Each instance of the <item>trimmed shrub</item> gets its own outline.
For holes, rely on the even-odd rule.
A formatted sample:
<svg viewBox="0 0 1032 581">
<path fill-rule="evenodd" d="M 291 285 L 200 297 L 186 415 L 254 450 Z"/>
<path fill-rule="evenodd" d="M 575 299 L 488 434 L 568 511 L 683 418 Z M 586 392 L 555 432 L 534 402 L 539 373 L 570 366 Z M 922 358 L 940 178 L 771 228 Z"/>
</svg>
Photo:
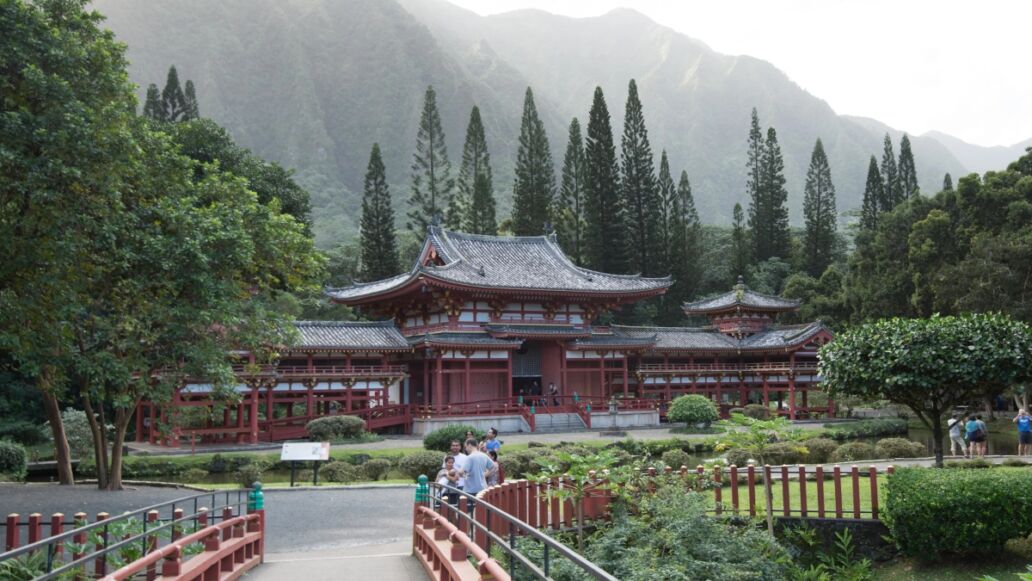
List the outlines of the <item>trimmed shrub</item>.
<svg viewBox="0 0 1032 581">
<path fill-rule="evenodd" d="M 741 467 L 747 466 L 749 460 L 757 460 L 750 452 L 742 448 L 732 448 L 727 451 L 726 456 L 729 465 L 735 465 Z"/>
<path fill-rule="evenodd" d="M 353 482 L 359 479 L 359 468 L 347 462 L 341 461 L 331 461 L 323 465 L 319 472 L 320 477 L 327 482 L 344 483 L 348 483 Z"/>
<path fill-rule="evenodd" d="M 7 441 L 0 441 L 0 476 L 11 480 L 20 481 L 24 479 L 27 472 L 27 454 L 25 448 L 20 444 Z"/>
<path fill-rule="evenodd" d="M 840 446 L 834 450 L 829 457 L 829 461 L 834 463 L 851 462 L 862 460 L 867 460 L 875 458 L 877 453 L 875 447 L 869 444 L 860 442 L 852 442 Z"/>
<path fill-rule="evenodd" d="M 1030 465 L 1023 460 L 1016 458 L 1009 458 L 1002 461 L 1002 466 L 1013 467 L 1027 467 Z"/>
<path fill-rule="evenodd" d="M 877 458 L 915 458 L 925 456 L 928 454 L 926 447 L 921 443 L 908 440 L 904 438 L 885 438 L 877 442 L 876 447 Z"/>
<path fill-rule="evenodd" d="M 669 420 L 675 422 L 684 422 L 690 425 L 697 423 L 711 422 L 719 419 L 719 412 L 715 403 L 705 396 L 696 394 L 689 394 L 676 397 L 670 405 L 667 414 Z"/>
<path fill-rule="evenodd" d="M 40 444 L 46 442 L 49 438 L 48 432 L 41 426 L 25 420 L 16 420 L 14 421 L 0 423 L 0 440 L 9 440 L 26 445 Z"/>
<path fill-rule="evenodd" d="M 908 420 L 901 418 L 880 418 L 878 419 L 863 420 L 855 422 L 826 424 L 823 426 L 828 429 L 828 437 L 839 440 L 898 435 L 905 435 L 908 430 Z"/>
<path fill-rule="evenodd" d="M 360 465 L 360 470 L 364 478 L 373 481 L 377 481 L 386 477 L 391 467 L 391 461 L 381 458 L 375 458 L 367 461 Z"/>
<path fill-rule="evenodd" d="M 827 438 L 812 438 L 801 443 L 807 448 L 806 463 L 825 463 L 829 461 L 832 454 L 839 446 L 839 443 Z"/>
<path fill-rule="evenodd" d="M 942 470 L 919 468 L 899 468 L 887 481 L 884 520 L 900 549 L 906 554 L 931 560 L 943 553 L 962 555 L 1000 552 L 1007 540 L 1032 534 L 1032 472 L 1020 469 L 968 470 Z"/>
<path fill-rule="evenodd" d="M 443 452 L 449 452 L 451 440 L 465 441 L 465 436 L 467 431 L 472 431 L 478 440 L 484 438 L 484 432 L 468 425 L 450 425 L 443 428 L 431 432 L 424 437 L 423 442 L 423 447 L 427 450 L 433 450 Z"/>
<path fill-rule="evenodd" d="M 361 435 L 365 430 L 366 422 L 357 416 L 343 415 L 336 415 L 319 418 L 311 421 L 305 427 L 307 434 L 312 441 L 330 441 L 354 438 Z"/>
<path fill-rule="evenodd" d="M 1032 561 L 1032 534 L 1028 537 L 1018 537 L 1007 540 L 1004 547 L 1005 551 L 1021 558 L 1027 561 Z"/>
<path fill-rule="evenodd" d="M 690 467 L 690 458 L 688 454 L 681 450 L 669 450 L 661 455 L 661 459 L 664 465 L 668 466 L 676 470 L 684 466 Z"/>
<path fill-rule="evenodd" d="M 399 470 L 414 481 L 421 475 L 425 475 L 432 481 L 435 477 L 442 466 L 445 457 L 442 453 L 433 451 L 419 451 L 412 454 L 404 456 L 399 462 Z"/>
<path fill-rule="evenodd" d="M 263 461 L 255 461 L 242 466 L 235 472 L 237 482 L 243 488 L 250 488 L 254 482 L 261 481 L 261 477 L 263 473 L 269 466 Z"/>
<path fill-rule="evenodd" d="M 751 418 L 763 420 L 769 419 L 771 412 L 770 408 L 761 404 L 749 404 L 744 407 L 743 412 L 744 415 Z"/>
<path fill-rule="evenodd" d="M 190 468 L 183 471 L 180 476 L 183 481 L 189 483 L 202 483 L 208 478 L 208 472 L 199 468 Z"/>
<path fill-rule="evenodd" d="M 969 460 L 952 460 L 944 462 L 944 468 L 963 469 L 980 469 L 991 468 L 993 464 L 982 458 L 976 458 Z"/>
</svg>

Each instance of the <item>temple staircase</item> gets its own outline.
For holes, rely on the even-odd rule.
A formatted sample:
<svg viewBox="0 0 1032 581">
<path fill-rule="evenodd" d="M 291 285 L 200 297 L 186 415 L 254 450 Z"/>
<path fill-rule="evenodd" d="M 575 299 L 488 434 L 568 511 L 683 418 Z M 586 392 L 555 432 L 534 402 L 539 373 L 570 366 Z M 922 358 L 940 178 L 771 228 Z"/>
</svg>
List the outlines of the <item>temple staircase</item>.
<svg viewBox="0 0 1032 581">
<path fill-rule="evenodd" d="M 582 430 L 586 428 L 583 419 L 576 413 L 539 413 L 535 415 L 535 432 L 560 432 Z"/>
</svg>

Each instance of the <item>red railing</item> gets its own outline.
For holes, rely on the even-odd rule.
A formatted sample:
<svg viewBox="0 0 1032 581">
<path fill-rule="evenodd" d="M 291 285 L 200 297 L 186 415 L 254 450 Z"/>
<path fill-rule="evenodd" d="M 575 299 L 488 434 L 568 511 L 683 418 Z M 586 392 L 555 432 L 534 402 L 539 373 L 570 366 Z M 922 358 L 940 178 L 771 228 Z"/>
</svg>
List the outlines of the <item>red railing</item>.
<svg viewBox="0 0 1032 581">
<path fill-rule="evenodd" d="M 427 574 L 432 579 L 442 581 L 486 580 L 509 581 L 510 577 L 496 560 L 490 557 L 485 550 L 445 517 L 427 506 L 416 505 L 413 532 L 413 552 Z M 470 562 L 469 556 L 475 561 L 476 565 Z"/>
<path fill-rule="evenodd" d="M 408 371 L 408 367 L 404 365 L 334 366 L 316 365 L 312 367 L 300 366 L 262 365 L 257 366 L 243 365 L 233 365 L 234 373 L 241 376 L 260 375 L 309 377 L 316 376 L 341 377 L 365 377 L 405 375 Z"/>
<path fill-rule="evenodd" d="M 798 363 L 754 363 L 742 364 L 724 363 L 702 364 L 641 364 L 637 367 L 637 371 L 643 374 L 651 374 L 707 372 L 742 371 L 763 372 L 814 371 L 818 369 L 818 364 L 808 362 Z"/>
</svg>

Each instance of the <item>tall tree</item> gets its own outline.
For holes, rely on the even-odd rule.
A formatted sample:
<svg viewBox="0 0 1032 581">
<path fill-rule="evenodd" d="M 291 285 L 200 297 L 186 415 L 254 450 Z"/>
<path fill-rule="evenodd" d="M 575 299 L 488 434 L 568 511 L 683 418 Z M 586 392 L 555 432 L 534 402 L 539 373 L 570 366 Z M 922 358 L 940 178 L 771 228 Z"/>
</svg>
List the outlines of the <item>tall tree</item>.
<svg viewBox="0 0 1032 581">
<path fill-rule="evenodd" d="M 486 179 L 487 192 L 493 194 L 492 174 L 484 129 L 478 106 L 473 106 L 467 127 L 462 157 L 455 193 L 450 202 L 446 224 L 453 229 L 472 232 L 471 208 L 474 195 L 474 189 L 477 176 L 483 173 Z M 490 201 L 490 211 L 493 215 L 494 205 L 492 197 Z"/>
<path fill-rule="evenodd" d="M 769 197 L 763 188 L 763 169 L 764 145 L 763 134 L 755 106 L 751 113 L 751 120 L 748 138 L 746 167 L 747 171 L 747 182 L 746 187 L 749 198 L 748 215 L 748 223 L 753 238 L 758 245 L 760 240 L 766 241 L 770 239 L 771 226 Z M 737 273 L 744 274 L 744 270 Z"/>
<path fill-rule="evenodd" d="M 454 182 L 450 177 L 451 166 L 448 160 L 445 138 L 436 104 L 436 95 L 432 86 L 428 86 L 425 94 L 419 129 L 417 133 L 416 150 L 413 156 L 411 193 L 410 197 L 407 228 L 414 232 L 418 237 L 422 237 L 430 223 L 434 221 L 439 213 L 443 213 L 449 203 Z"/>
<path fill-rule="evenodd" d="M 767 131 L 761 163 L 760 189 L 764 203 L 763 224 L 763 239 L 758 239 L 754 226 L 753 239 L 756 261 L 761 262 L 773 257 L 788 259 L 790 251 L 790 238 L 787 202 L 787 191 L 785 187 L 784 162 L 775 130 L 772 126 Z"/>
<path fill-rule="evenodd" d="M 142 114 L 146 117 L 158 121 L 165 121 L 165 113 L 162 105 L 161 94 L 156 85 L 152 83 L 148 87 L 144 106 Z"/>
<path fill-rule="evenodd" d="M 398 274 L 400 268 L 394 226 L 394 214 L 385 173 L 385 168 L 378 143 L 373 144 L 365 177 L 360 227 L 362 276 L 367 281 L 383 279 Z"/>
<path fill-rule="evenodd" d="M 629 83 L 625 114 L 624 130 L 621 144 L 622 170 L 622 190 L 628 215 L 627 221 L 628 233 L 627 241 L 632 270 L 650 276 L 667 273 L 661 273 L 662 233 L 661 209 L 662 205 L 655 176 L 653 157 L 636 84 L 633 78 Z"/>
<path fill-rule="evenodd" d="M 672 178 L 667 153 L 664 149 L 661 154 L 661 159 L 657 185 L 659 196 L 660 219 L 659 236 L 658 235 L 660 252 L 657 256 L 659 272 L 671 273 L 673 264 L 673 247 L 674 229 L 677 222 L 680 206 L 677 189 Z"/>
<path fill-rule="evenodd" d="M 687 172 L 682 170 L 679 182 L 670 202 L 668 217 L 668 224 L 666 230 L 669 234 L 669 255 L 670 273 L 674 280 L 673 286 L 664 298 L 666 320 L 677 320 L 684 314 L 679 308 L 682 302 L 693 298 L 697 290 L 700 277 L 701 243 L 701 226 L 695 205 Z"/>
<path fill-rule="evenodd" d="M 473 197 L 466 229 L 469 233 L 493 235 L 497 234 L 498 227 L 496 218 L 495 203 L 490 177 L 482 172 L 477 174 L 474 182 Z"/>
<path fill-rule="evenodd" d="M 830 166 L 820 138 L 818 138 L 813 150 L 805 184 L 804 199 L 805 239 L 804 246 L 804 261 L 809 274 L 816 278 L 820 276 L 833 260 L 837 223 L 835 189 L 832 181 Z"/>
<path fill-rule="evenodd" d="M 748 269 L 751 263 L 752 252 L 749 242 L 749 233 L 746 228 L 744 213 L 740 204 L 736 203 L 733 210 L 732 235 L 732 268 L 736 276 L 743 276 Z"/>
<path fill-rule="evenodd" d="M 199 108 L 194 85 L 192 80 L 187 80 L 185 84 L 184 95 L 184 101 L 185 105 L 183 114 L 181 118 L 182 121 L 187 121 L 199 118 Z"/>
<path fill-rule="evenodd" d="M 515 235 L 539 235 L 545 232 L 546 224 L 550 223 L 550 211 L 552 207 L 555 188 L 554 166 L 551 158 L 549 145 L 543 124 L 538 115 L 531 88 L 527 87 L 525 96 L 517 156 L 513 194 L 513 211 L 512 215 L 513 231 Z"/>
<path fill-rule="evenodd" d="M 627 273 L 625 211 L 623 198 L 620 194 L 619 176 L 609 114 L 601 87 L 596 87 L 590 112 L 585 147 L 585 240 L 585 261 L 590 268 L 611 273 Z"/>
<path fill-rule="evenodd" d="M 888 133 L 884 138 L 882 162 L 881 166 L 883 190 L 882 200 L 879 204 L 879 212 L 885 212 L 891 210 L 902 200 L 902 193 L 896 161 L 892 143 Z"/>
<path fill-rule="evenodd" d="M 881 202 L 884 197 L 882 177 L 875 156 L 871 155 L 870 159 L 865 188 L 862 201 L 860 225 L 861 230 L 868 231 L 873 231 L 876 226 L 881 207 Z"/>
<path fill-rule="evenodd" d="M 169 69 L 165 86 L 162 92 L 162 106 L 165 119 L 169 121 L 178 121 L 186 109 L 186 98 L 180 83 L 176 68 L 173 64 Z"/>
<path fill-rule="evenodd" d="M 915 162 L 908 135 L 904 134 L 901 140 L 898 169 L 901 201 L 908 199 L 917 193 L 919 190 L 916 172 Z"/>
<path fill-rule="evenodd" d="M 585 189 L 586 185 L 584 144 L 579 121 L 575 116 L 569 125 L 568 141 L 563 164 L 561 185 L 555 212 L 557 238 L 560 245 L 575 264 L 581 265 L 585 264 Z"/>
<path fill-rule="evenodd" d="M 951 174 L 947 172 L 944 176 L 942 188 L 943 191 L 953 191 L 953 183 L 952 179 Z"/>
</svg>

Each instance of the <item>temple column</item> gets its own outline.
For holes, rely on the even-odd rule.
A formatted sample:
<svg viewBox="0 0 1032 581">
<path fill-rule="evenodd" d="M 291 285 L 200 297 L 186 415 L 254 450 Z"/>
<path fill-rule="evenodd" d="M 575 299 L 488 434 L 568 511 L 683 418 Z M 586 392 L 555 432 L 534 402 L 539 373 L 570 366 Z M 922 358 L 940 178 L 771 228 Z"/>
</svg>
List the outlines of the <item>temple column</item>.
<svg viewBox="0 0 1032 581">
<path fill-rule="evenodd" d="M 513 361 L 513 352 L 507 350 L 506 371 L 505 369 L 506 377 L 505 382 L 507 386 L 507 397 L 511 398 L 514 397 L 513 388 L 512 363 Z"/>
<path fill-rule="evenodd" d="M 135 411 L 135 419 L 136 442 L 141 443 L 143 442 L 143 401 L 137 404 Z"/>
<path fill-rule="evenodd" d="M 608 397 L 606 396 L 610 395 L 605 392 L 605 353 L 599 352 L 600 359 L 599 360 L 600 393 L 603 398 Z"/>
<path fill-rule="evenodd" d="M 423 398 L 423 405 L 430 405 L 430 385 L 429 362 L 424 355 L 423 362 L 423 382 L 422 386 Z"/>
<path fill-rule="evenodd" d="M 794 353 L 790 354 L 788 378 L 789 382 L 789 416 L 791 420 L 796 420 L 796 407 L 795 378 L 795 362 Z"/>
<path fill-rule="evenodd" d="M 628 354 L 624 352 L 622 359 L 623 388 L 625 398 L 628 396 L 629 392 L 628 360 Z"/>
<path fill-rule="evenodd" d="M 434 404 L 441 407 L 444 403 L 444 396 L 443 375 L 442 364 L 443 354 L 439 351 L 436 357 L 434 383 Z"/>
<path fill-rule="evenodd" d="M 763 385 L 763 405 L 769 409 L 769 384 L 768 382 L 769 378 L 769 374 L 765 373 L 762 375 Z"/>
<path fill-rule="evenodd" d="M 471 358 L 472 354 L 468 354 L 465 359 L 464 368 L 464 397 L 466 403 L 472 401 L 471 372 Z"/>
<path fill-rule="evenodd" d="M 307 353 L 307 360 L 306 364 L 308 373 L 312 373 L 314 370 L 314 357 L 312 353 Z"/>
<path fill-rule="evenodd" d="M 258 409 L 259 389 L 257 385 L 252 387 L 249 415 L 250 438 L 251 444 L 258 444 Z"/>
<path fill-rule="evenodd" d="M 156 426 L 157 418 L 156 407 L 152 401 L 149 406 L 149 411 L 150 425 L 148 431 L 148 441 L 153 444 L 156 443 L 156 432 L 157 434 Z"/>
</svg>

